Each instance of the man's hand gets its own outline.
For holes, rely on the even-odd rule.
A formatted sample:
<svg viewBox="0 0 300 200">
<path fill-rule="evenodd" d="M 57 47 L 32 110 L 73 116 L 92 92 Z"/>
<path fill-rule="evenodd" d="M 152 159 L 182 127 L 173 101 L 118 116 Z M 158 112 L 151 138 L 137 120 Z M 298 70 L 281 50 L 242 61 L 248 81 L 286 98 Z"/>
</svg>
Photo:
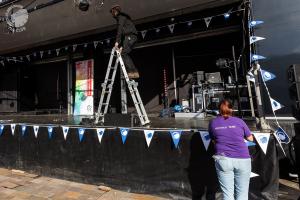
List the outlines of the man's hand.
<svg viewBox="0 0 300 200">
<path fill-rule="evenodd" d="M 114 46 L 117 50 L 119 47 L 119 43 L 117 42 L 115 42 L 115 46 Z"/>
</svg>

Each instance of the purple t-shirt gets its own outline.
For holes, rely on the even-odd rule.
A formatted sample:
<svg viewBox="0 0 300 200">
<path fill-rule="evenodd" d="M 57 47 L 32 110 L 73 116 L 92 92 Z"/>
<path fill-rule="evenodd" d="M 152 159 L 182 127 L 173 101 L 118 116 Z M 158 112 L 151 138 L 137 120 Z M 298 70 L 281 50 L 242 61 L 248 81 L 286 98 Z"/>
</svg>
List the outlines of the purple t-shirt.
<svg viewBox="0 0 300 200">
<path fill-rule="evenodd" d="M 226 119 L 222 116 L 218 116 L 210 122 L 209 127 L 209 132 L 210 136 L 215 142 L 215 146 L 216 154 L 228 157 L 235 158 L 250 158 L 249 151 L 247 146 L 244 140 L 246 136 L 247 137 L 251 135 L 251 133 L 245 122 L 241 119 L 236 117 L 230 117 Z"/>
</svg>

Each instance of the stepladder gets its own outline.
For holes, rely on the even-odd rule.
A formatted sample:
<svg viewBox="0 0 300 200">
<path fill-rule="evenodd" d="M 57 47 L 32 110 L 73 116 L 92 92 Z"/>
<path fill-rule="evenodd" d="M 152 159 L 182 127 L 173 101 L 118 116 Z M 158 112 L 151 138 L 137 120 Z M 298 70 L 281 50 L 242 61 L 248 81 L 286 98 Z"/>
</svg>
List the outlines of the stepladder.
<svg viewBox="0 0 300 200">
<path fill-rule="evenodd" d="M 121 71 L 121 75 L 127 84 L 130 95 L 131 96 L 139 119 L 142 126 L 146 125 L 150 123 L 143 103 L 138 90 L 138 83 L 128 77 L 127 71 L 119 49 L 113 48 L 110 57 L 105 77 L 104 81 L 101 86 L 102 88 L 100 99 L 96 116 L 95 120 L 95 124 L 104 123 L 104 118 L 105 114 L 107 114 L 114 83 L 116 76 L 117 71 L 120 65 Z M 120 94 L 124 96 L 124 93 Z M 121 82 L 122 84 L 122 79 Z M 126 95 L 126 90 L 125 93 Z"/>
</svg>

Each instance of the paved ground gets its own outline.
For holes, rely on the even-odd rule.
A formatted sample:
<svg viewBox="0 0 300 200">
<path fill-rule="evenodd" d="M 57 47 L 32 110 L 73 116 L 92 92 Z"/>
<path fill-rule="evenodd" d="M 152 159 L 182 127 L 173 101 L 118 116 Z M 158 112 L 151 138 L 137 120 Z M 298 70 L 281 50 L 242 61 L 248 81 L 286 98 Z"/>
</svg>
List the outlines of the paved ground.
<svg viewBox="0 0 300 200">
<path fill-rule="evenodd" d="M 0 168 L 0 200 L 68 200 L 165 200 L 162 198 L 148 195 L 144 195 L 128 193 L 115 190 L 106 191 L 100 190 L 98 186 L 94 185 L 84 184 L 63 180 L 35 175 L 26 173 L 16 170 L 9 170 Z"/>
<path fill-rule="evenodd" d="M 79 183 L 58 179 L 40 176 L 17 170 L 11 170 L 0 168 L 0 200 L 167 200 L 160 197 L 123 192 L 111 189 L 112 190 L 104 190 L 110 188 L 103 188 L 99 189 L 99 186 Z M 296 200 L 300 195 L 300 191 L 298 188 L 298 183 L 281 179 L 280 181 L 279 200 Z"/>
</svg>

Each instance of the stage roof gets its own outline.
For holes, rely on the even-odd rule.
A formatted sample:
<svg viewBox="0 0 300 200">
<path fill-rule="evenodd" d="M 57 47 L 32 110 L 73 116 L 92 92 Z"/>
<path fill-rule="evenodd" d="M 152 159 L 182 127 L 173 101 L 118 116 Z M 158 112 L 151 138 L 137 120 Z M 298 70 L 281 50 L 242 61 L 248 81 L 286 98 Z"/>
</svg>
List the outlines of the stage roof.
<svg viewBox="0 0 300 200">
<path fill-rule="evenodd" d="M 53 1 L 58 3 L 38 9 L 33 9 L 37 6 L 51 2 L 48 0 L 40 0 L 32 3 L 32 0 L 16 1 L 15 5 L 24 5 L 29 12 L 29 19 L 26 25 L 26 31 L 18 33 L 10 34 L 7 31 L 7 26 L 5 22 L 0 23 L 0 54 L 4 54 L 22 51 L 27 49 L 58 42 L 75 39 L 80 37 L 112 30 L 115 28 L 115 22 L 110 13 L 109 10 L 113 4 L 119 4 L 126 13 L 130 14 L 134 21 L 138 24 L 152 21 L 163 18 L 176 16 L 202 10 L 239 2 L 241 0 L 150 0 L 105 1 L 103 6 L 94 6 L 96 2 L 101 1 L 92 0 L 93 4 L 87 12 L 83 12 L 74 6 L 73 0 Z M 4 16 L 10 5 L 0 8 L 0 16 Z"/>
</svg>

